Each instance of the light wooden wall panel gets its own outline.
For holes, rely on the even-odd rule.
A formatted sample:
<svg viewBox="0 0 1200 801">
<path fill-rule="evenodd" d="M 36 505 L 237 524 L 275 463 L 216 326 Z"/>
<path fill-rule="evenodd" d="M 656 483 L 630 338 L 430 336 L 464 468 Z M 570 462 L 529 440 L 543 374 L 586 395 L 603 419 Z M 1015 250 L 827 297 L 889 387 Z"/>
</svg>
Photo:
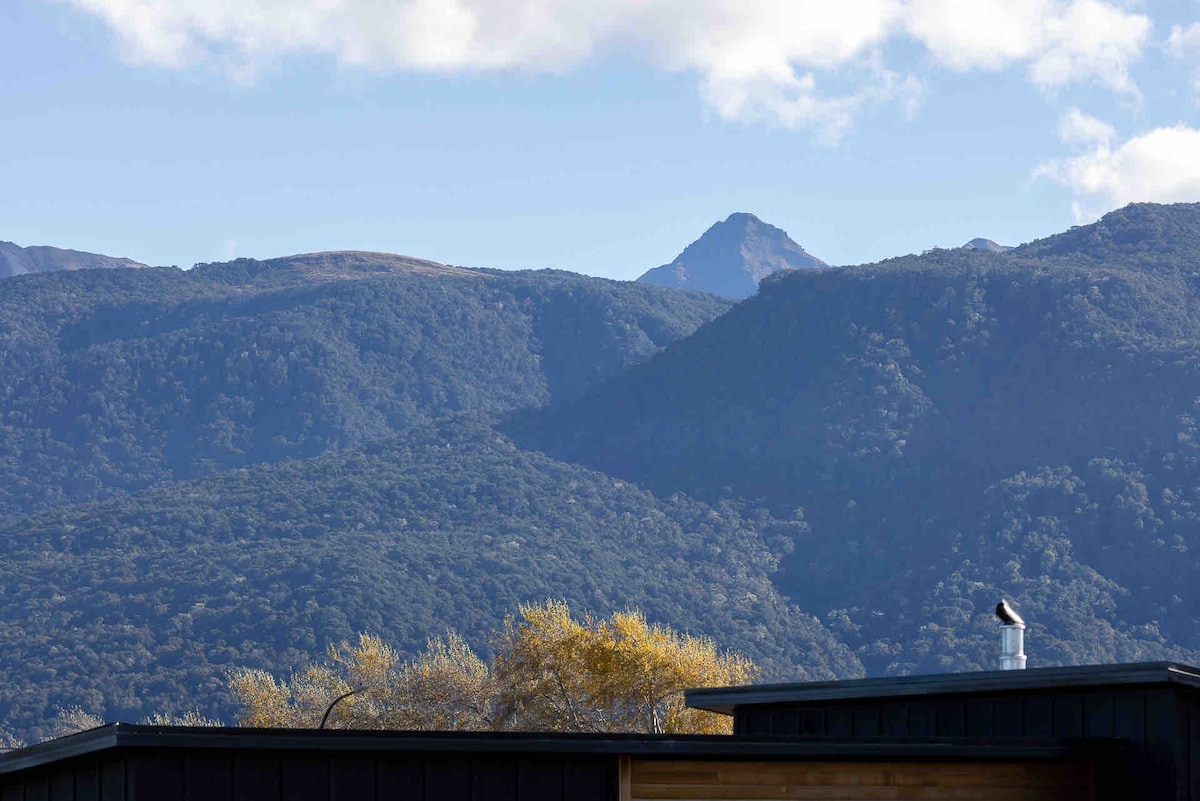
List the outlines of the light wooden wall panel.
<svg viewBox="0 0 1200 801">
<path fill-rule="evenodd" d="M 871 762 L 841 763 L 825 762 L 673 761 L 632 759 L 622 764 L 621 801 L 776 801 L 781 799 L 804 801 L 1090 801 L 1094 798 L 1093 776 L 1090 767 L 1059 764 L 956 763 L 885 763 Z"/>
</svg>

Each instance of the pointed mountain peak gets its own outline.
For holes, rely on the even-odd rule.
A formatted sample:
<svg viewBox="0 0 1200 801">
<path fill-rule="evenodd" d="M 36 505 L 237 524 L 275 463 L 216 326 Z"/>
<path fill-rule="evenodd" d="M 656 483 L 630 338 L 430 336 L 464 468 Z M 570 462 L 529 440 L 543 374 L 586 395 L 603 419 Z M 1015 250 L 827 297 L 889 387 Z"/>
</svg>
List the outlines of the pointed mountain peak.
<svg viewBox="0 0 1200 801">
<path fill-rule="evenodd" d="M 972 249 L 983 250 L 993 252 L 1005 252 L 1012 249 L 1010 246 L 1001 245 L 992 240 L 984 238 L 974 238 L 962 246 L 960 249 Z"/>
<path fill-rule="evenodd" d="M 829 266 L 809 254 L 782 230 L 749 213 L 739 212 L 711 226 L 701 237 L 686 248 L 672 263 L 650 270 L 637 280 L 675 288 L 693 289 L 736 298 L 749 297 L 755 293 L 759 282 L 766 276 L 780 270 Z"/>
<path fill-rule="evenodd" d="M 762 221 L 754 214 L 746 212 L 736 212 L 729 215 L 729 217 L 725 220 L 725 224 L 745 225 L 756 224 L 762 224 Z"/>
</svg>

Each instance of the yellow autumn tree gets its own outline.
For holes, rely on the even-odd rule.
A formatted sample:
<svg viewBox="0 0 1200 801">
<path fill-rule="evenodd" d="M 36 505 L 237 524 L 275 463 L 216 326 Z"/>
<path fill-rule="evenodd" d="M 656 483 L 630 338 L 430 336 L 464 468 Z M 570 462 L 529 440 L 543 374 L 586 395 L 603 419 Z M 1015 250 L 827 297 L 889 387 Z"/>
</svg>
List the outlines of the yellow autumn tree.
<svg viewBox="0 0 1200 801">
<path fill-rule="evenodd" d="M 495 670 L 503 708 L 509 711 L 512 728 L 553 731 L 678 733 L 728 733 L 731 723 L 729 717 L 686 707 L 682 692 L 689 687 L 718 686 L 747 683 L 758 671 L 751 661 L 739 655 L 721 652 L 712 640 L 678 633 L 667 627 L 650 624 L 640 611 L 619 612 L 602 621 L 589 616 L 575 621 L 565 603 L 550 600 L 547 604 L 522 606 L 517 617 L 510 617 L 497 641 Z"/>
<path fill-rule="evenodd" d="M 494 685 L 490 669 L 458 634 L 450 633 L 443 638 L 428 641 L 426 649 L 413 660 L 404 664 L 397 674 L 393 685 L 395 689 L 384 722 L 387 729 L 438 731 L 459 730 L 494 730 L 499 728 Z"/>
<path fill-rule="evenodd" d="M 493 638 L 494 661 L 489 666 L 456 634 L 429 641 L 424 652 L 402 664 L 394 651 L 377 638 L 362 634 L 356 646 L 344 643 L 328 650 L 326 664 L 309 666 L 283 682 L 263 670 L 242 670 L 231 675 L 231 687 L 243 706 L 243 725 L 305 727 L 317 726 L 330 703 L 344 693 L 359 690 L 336 705 L 327 725 L 340 728 L 424 730 L 511 730 L 583 732 L 728 733 L 731 724 L 727 717 L 686 707 L 682 699 L 685 688 L 746 683 L 758 670 L 744 657 L 720 651 L 714 642 L 649 623 L 640 611 L 626 611 L 601 620 L 587 615 L 576 621 L 564 602 L 522 605 Z"/>
<path fill-rule="evenodd" d="M 493 670 L 504 727 L 509 729 L 543 731 L 601 731 L 601 710 L 595 707 L 589 675 L 577 669 L 586 662 L 591 645 L 591 619 L 585 618 L 581 624 L 572 618 L 565 604 L 552 601 L 542 605 L 520 606 L 519 617 L 507 617 L 503 630 L 494 639 L 495 655 Z"/>
<path fill-rule="evenodd" d="M 393 681 L 398 657 L 395 651 L 379 638 L 363 634 L 356 644 L 345 642 L 329 647 L 326 653 L 326 664 L 311 664 L 281 682 L 267 670 L 243 669 L 233 672 L 229 678 L 230 687 L 243 708 L 238 720 L 244 725 L 254 727 L 314 728 L 318 726 L 333 700 L 357 688 L 371 688 L 371 693 L 357 693 L 339 703 L 330 716 L 330 726 L 348 728 L 383 728 L 384 705 L 395 695 Z"/>
</svg>

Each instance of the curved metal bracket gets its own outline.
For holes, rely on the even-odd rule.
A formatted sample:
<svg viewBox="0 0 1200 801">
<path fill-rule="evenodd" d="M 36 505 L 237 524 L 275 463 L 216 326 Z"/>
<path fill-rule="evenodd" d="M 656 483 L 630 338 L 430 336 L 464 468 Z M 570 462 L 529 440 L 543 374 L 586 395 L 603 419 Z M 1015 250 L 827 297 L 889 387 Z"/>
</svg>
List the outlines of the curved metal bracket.
<svg viewBox="0 0 1200 801">
<path fill-rule="evenodd" d="M 337 697 L 331 702 L 326 710 L 318 728 L 324 729 L 330 715 L 336 705 L 344 699 L 371 688 L 364 686 L 355 688 Z"/>
</svg>

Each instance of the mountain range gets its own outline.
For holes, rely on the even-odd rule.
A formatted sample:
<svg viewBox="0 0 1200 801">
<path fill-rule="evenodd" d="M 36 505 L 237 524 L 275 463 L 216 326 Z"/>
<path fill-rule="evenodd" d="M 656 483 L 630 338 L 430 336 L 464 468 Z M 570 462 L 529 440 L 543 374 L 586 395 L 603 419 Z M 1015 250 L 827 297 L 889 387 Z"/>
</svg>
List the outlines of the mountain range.
<svg viewBox="0 0 1200 801">
<path fill-rule="evenodd" d="M 779 516 L 803 508 L 806 531 L 784 561 L 775 584 L 802 607 L 837 622 L 870 673 L 986 668 L 992 660 L 990 597 L 1016 597 L 1023 603 L 1037 665 L 1197 655 L 1195 583 L 1200 535 L 1192 510 L 1200 463 L 1191 451 L 1194 403 L 1200 396 L 1200 312 L 1196 290 L 1200 206 L 1131 206 L 1088 227 L 1000 254 L 978 249 L 940 250 L 861 267 L 782 274 L 764 281 L 759 294 L 648 362 L 574 400 L 518 419 L 516 441 L 668 494 L 682 491 L 700 499 L 753 498 Z"/>
<path fill-rule="evenodd" d="M 1200 205 L 1134 205 L 1081 228 L 1007 250 L 943 249 L 850 268 L 776 270 L 743 302 L 641 282 L 622 283 L 557 272 L 467 270 L 399 256 L 351 252 L 171 268 L 53 272 L 0 280 L 0 721 L 35 738 L 58 708 L 76 704 L 110 719 L 193 708 L 229 720 L 223 676 L 234 665 L 291 670 L 358 631 L 377 633 L 407 653 L 452 627 L 478 648 L 518 603 L 556 597 L 601 615 L 634 604 L 655 620 L 709 636 L 756 659 L 766 680 L 988 669 L 996 663 L 995 602 L 1007 597 L 1027 621 L 1030 666 L 1171 658 L 1200 663 L 1200 416 Z"/>
</svg>

